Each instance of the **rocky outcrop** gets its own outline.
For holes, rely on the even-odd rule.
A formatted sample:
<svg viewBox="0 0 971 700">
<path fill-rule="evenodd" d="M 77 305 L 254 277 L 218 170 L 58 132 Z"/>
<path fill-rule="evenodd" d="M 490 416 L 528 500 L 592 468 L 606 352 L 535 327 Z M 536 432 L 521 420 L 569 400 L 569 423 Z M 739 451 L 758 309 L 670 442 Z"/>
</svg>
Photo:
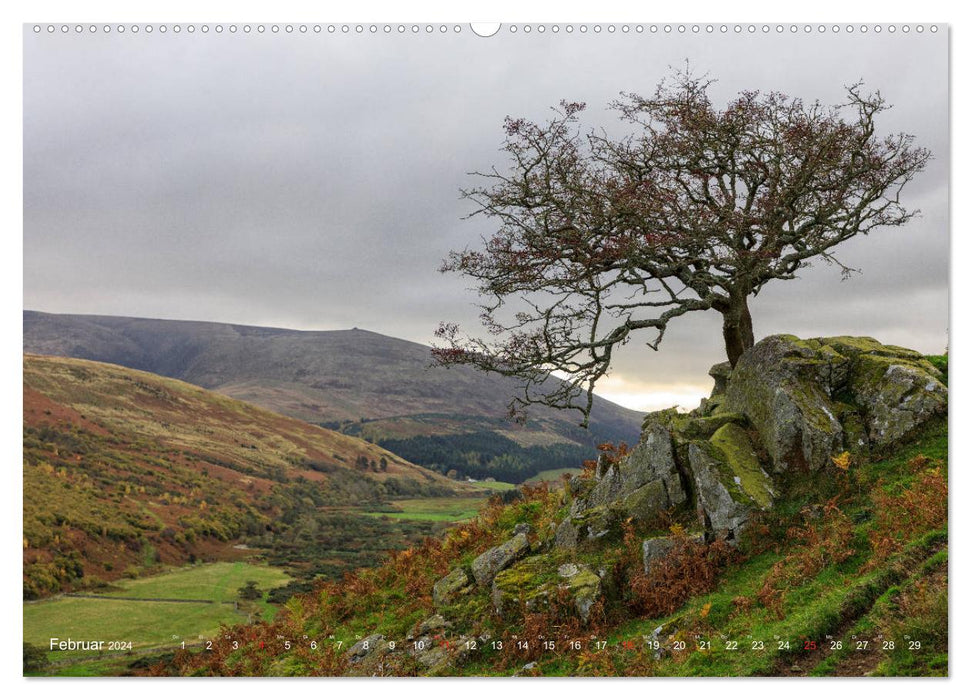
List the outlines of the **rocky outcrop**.
<svg viewBox="0 0 971 700">
<path fill-rule="evenodd" d="M 660 512 L 679 507 L 687 501 L 687 494 L 677 465 L 670 431 L 658 421 L 647 426 L 638 445 L 618 463 L 609 465 L 598 475 L 589 491 L 576 497 L 571 506 L 570 515 L 557 527 L 555 545 L 561 548 L 573 548 L 584 542 L 618 534 L 620 524 L 628 519 L 637 524 L 647 523 L 656 518 Z"/>
<path fill-rule="evenodd" d="M 506 568 L 529 552 L 529 542 L 525 532 L 520 532 L 512 538 L 501 545 L 488 550 L 476 558 L 472 563 L 471 568 L 476 584 L 480 586 L 486 586 L 490 584 L 498 573 Z"/>
<path fill-rule="evenodd" d="M 435 583 L 432 592 L 434 604 L 438 607 L 449 604 L 459 597 L 471 591 L 474 585 L 474 581 L 464 568 L 459 567 L 453 570 L 447 575 Z"/>
<path fill-rule="evenodd" d="M 584 622 L 588 622 L 593 605 L 600 600 L 602 593 L 601 579 L 590 567 L 584 564 L 569 563 L 560 566 L 557 571 L 559 578 L 558 589 L 566 591 L 572 600 L 576 612 Z"/>
<path fill-rule="evenodd" d="M 830 457 L 843 447 L 844 435 L 832 395 L 845 384 L 850 362 L 834 350 L 815 341 L 802 341 L 792 336 L 772 336 L 759 342 L 739 359 L 732 373 L 725 395 L 725 408 L 743 414 L 759 434 L 776 473 L 794 469 L 817 470 L 828 464 Z"/>
<path fill-rule="evenodd" d="M 554 603 L 569 601 L 572 611 L 584 622 L 588 621 L 593 607 L 602 597 L 601 579 L 587 564 L 570 562 L 557 565 L 546 554 L 529 558 L 496 576 L 492 586 L 491 600 L 496 614 L 503 615 L 523 609 L 529 612 L 549 609 Z"/>
<path fill-rule="evenodd" d="M 872 338 L 834 337 L 802 340 L 790 335 L 777 335 L 762 340 L 741 356 L 726 386 L 724 408 L 743 414 L 759 434 L 776 473 L 799 469 L 815 471 L 827 466 L 831 456 L 845 449 L 856 449 L 887 445 L 905 437 L 932 418 L 947 411 L 947 389 L 938 370 L 915 351 L 881 344 Z"/>
<path fill-rule="evenodd" d="M 347 653 L 350 663 L 354 664 L 362 662 L 367 657 L 376 653 L 381 653 L 387 650 L 388 645 L 383 634 L 371 634 L 358 642 L 351 646 Z"/>
<path fill-rule="evenodd" d="M 671 408 L 646 415 L 640 442 L 629 452 L 603 454 L 592 471 L 571 479 L 552 508 L 564 508 L 551 537 L 545 511 L 532 530 L 525 524 L 515 525 L 505 542 L 480 554 L 469 566 L 456 568 L 434 585 L 433 600 L 449 616 L 449 605 L 468 595 L 467 605 L 489 607 L 502 618 L 550 610 L 588 622 L 602 599 L 616 594 L 617 580 L 597 563 L 605 547 L 619 547 L 622 536 L 642 536 L 643 571 L 648 578 L 662 574 L 659 563 L 678 564 L 679 556 L 696 556 L 717 540 L 735 545 L 757 514 L 771 508 L 791 486 L 806 490 L 837 468 L 832 458 L 847 449 L 858 455 L 900 441 L 947 410 L 947 390 L 942 373 L 916 352 L 880 344 L 869 338 L 818 338 L 803 340 L 791 336 L 771 336 L 745 352 L 733 368 L 724 363 L 711 368 L 716 388 L 698 408 L 686 413 Z M 444 668 L 455 650 L 447 644 L 430 644 L 448 637 L 449 625 L 442 615 L 434 615 L 413 628 L 411 657 L 430 672 Z M 375 653 L 355 647 L 353 659 L 369 659 L 355 668 L 365 672 Z M 674 620 L 655 630 L 654 637 L 669 636 L 679 623 Z M 370 640 L 381 652 L 382 639 Z"/>
<path fill-rule="evenodd" d="M 641 441 L 628 455 L 617 463 L 601 459 L 593 479 L 570 481 L 570 513 L 557 527 L 554 540 L 556 548 L 571 549 L 619 534 L 623 522 L 645 525 L 657 520 L 660 514 L 680 509 L 696 511 L 708 536 L 735 541 L 754 513 L 771 507 L 778 490 L 775 478 L 785 474 L 812 474 L 832 467 L 832 457 L 846 450 L 861 453 L 903 439 L 931 419 L 947 412 L 947 389 L 938 370 L 915 351 L 881 344 L 870 338 L 832 337 L 803 340 L 789 335 L 768 336 L 742 355 L 734 368 L 723 362 L 709 371 L 716 384 L 710 397 L 688 414 L 669 408 L 645 416 Z"/>
</svg>

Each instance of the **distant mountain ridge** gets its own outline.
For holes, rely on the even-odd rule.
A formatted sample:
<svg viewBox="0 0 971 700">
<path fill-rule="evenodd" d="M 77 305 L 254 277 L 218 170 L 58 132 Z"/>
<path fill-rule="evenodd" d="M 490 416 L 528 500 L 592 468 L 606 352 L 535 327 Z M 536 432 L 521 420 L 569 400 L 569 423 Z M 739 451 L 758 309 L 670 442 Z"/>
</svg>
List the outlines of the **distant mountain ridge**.
<svg viewBox="0 0 971 700">
<path fill-rule="evenodd" d="M 601 399 L 596 399 L 589 432 L 576 426 L 578 415 L 535 406 L 525 427 L 505 419 L 507 403 L 516 391 L 515 381 L 465 368 L 435 368 L 427 346 L 363 330 L 302 331 L 218 323 L 105 316 L 69 315 L 24 311 L 24 352 L 107 362 L 175 378 L 312 423 L 328 426 L 389 446 L 402 456 L 443 472 L 453 469 L 466 476 L 511 478 L 561 466 L 576 466 L 575 460 L 588 456 L 599 441 L 637 441 L 641 414 Z"/>
</svg>

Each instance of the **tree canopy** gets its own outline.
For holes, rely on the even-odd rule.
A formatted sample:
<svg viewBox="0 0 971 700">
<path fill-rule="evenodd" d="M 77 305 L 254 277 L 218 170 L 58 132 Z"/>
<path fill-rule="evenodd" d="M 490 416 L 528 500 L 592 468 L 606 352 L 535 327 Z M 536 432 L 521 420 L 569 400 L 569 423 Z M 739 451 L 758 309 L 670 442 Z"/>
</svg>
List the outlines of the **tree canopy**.
<svg viewBox="0 0 971 700">
<path fill-rule="evenodd" d="M 440 364 L 463 364 L 521 379 L 522 393 L 509 404 L 514 411 L 533 403 L 580 410 L 587 424 L 597 381 L 608 373 L 614 350 L 636 336 L 656 351 L 670 322 L 692 311 L 714 310 L 722 314 L 725 351 L 732 366 L 755 341 L 748 301 L 772 280 L 791 280 L 816 257 L 838 266 L 845 277 L 854 272 L 832 252 L 841 242 L 879 228 L 902 226 L 917 213 L 901 202 L 901 190 L 924 168 L 931 154 L 906 133 L 878 136 L 875 119 L 890 107 L 879 93 L 866 94 L 861 83 L 847 87 L 845 101 L 831 107 L 775 92 L 744 91 L 719 110 L 708 95 L 712 81 L 678 72 L 660 84 L 650 98 L 627 92 L 611 105 L 628 132 L 619 138 L 581 126 L 585 103 L 562 101 L 545 124 L 507 116 L 502 150 L 508 160 L 504 168 L 474 173 L 479 182 L 461 194 L 476 205 L 472 215 L 494 220 L 497 230 L 478 247 L 451 252 L 441 269 L 475 279 L 487 337 L 470 337 L 452 323 L 441 323 L 435 355 Z M 552 371 L 566 380 L 550 381 Z"/>
</svg>

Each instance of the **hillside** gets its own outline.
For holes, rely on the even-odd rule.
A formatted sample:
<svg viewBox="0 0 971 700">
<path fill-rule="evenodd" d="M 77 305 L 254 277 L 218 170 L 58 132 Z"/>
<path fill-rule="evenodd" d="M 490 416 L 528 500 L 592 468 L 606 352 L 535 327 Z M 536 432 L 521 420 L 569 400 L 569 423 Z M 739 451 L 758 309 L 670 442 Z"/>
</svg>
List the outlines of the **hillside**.
<svg viewBox="0 0 971 700">
<path fill-rule="evenodd" d="M 212 323 L 97 316 L 63 315 L 24 311 L 24 352 L 107 362 L 178 379 L 302 420 L 367 438 L 412 461 L 444 473 L 454 469 L 458 475 L 518 482 L 546 469 L 561 468 L 593 456 L 598 443 L 636 440 L 641 414 L 600 399 L 596 400 L 589 432 L 578 428 L 578 416 L 540 407 L 531 410 L 525 426 L 507 419 L 507 404 L 516 391 L 514 380 L 488 375 L 466 368 L 432 367 L 429 347 L 359 329 L 340 331 L 301 331 Z"/>
<path fill-rule="evenodd" d="M 611 449 L 560 488 L 524 486 L 514 503 L 494 499 L 478 518 L 416 548 L 397 553 L 387 563 L 291 599 L 275 622 L 233 627 L 204 652 L 177 651 L 157 659 L 149 672 L 162 675 L 563 675 L 628 676 L 947 675 L 948 667 L 947 357 L 929 357 L 864 338 L 798 338 L 773 335 L 745 353 L 734 369 L 716 365 L 713 395 L 688 415 L 665 410 L 646 417 L 641 441 L 633 450 Z"/>
<path fill-rule="evenodd" d="M 186 383 L 118 366 L 81 360 L 25 355 L 23 392 L 24 446 L 24 596 L 33 598 L 141 573 L 160 563 L 175 564 L 193 560 L 238 558 L 246 552 L 231 545 L 242 542 L 291 553 L 289 564 L 316 560 L 314 547 L 327 547 L 333 562 L 341 549 L 350 562 L 337 562 L 331 573 L 372 561 L 390 546 L 405 546 L 412 531 L 354 513 L 385 506 L 395 498 L 455 495 L 467 487 L 413 464 L 371 443 L 271 412 Z M 321 562 L 314 562 L 312 570 L 321 573 Z"/>
</svg>

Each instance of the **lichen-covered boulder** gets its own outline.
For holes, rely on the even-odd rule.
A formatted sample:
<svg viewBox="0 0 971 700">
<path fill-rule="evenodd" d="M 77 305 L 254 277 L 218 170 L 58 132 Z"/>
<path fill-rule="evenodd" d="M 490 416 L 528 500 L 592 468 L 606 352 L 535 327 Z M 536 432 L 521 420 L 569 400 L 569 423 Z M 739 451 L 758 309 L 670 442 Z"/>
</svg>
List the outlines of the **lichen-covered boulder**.
<svg viewBox="0 0 971 700">
<path fill-rule="evenodd" d="M 408 636 L 408 641 L 442 631 L 452 626 L 441 614 L 435 614 L 418 624 L 414 634 Z"/>
<path fill-rule="evenodd" d="M 883 446 L 903 439 L 929 420 L 947 413 L 948 393 L 941 372 L 914 350 L 882 344 L 872 338 L 840 336 L 801 340 L 788 334 L 765 338 L 742 355 L 728 379 L 724 402 L 718 409 L 741 412 L 758 431 L 777 473 L 801 467 L 815 470 L 828 465 L 830 456 L 844 449 L 865 452 L 870 446 Z"/>
<path fill-rule="evenodd" d="M 491 599 L 495 612 L 502 616 L 507 616 L 519 610 L 530 612 L 549 609 L 554 602 L 568 601 L 576 615 L 584 622 L 588 622 L 592 607 L 603 597 L 600 577 L 586 564 L 569 562 L 556 567 L 547 556 L 535 556 L 527 559 L 497 575 L 493 582 Z"/>
<path fill-rule="evenodd" d="M 464 568 L 460 567 L 455 569 L 434 584 L 432 593 L 434 602 L 436 606 L 441 606 L 452 602 L 457 598 L 471 591 L 474 584 L 472 579 Z"/>
<path fill-rule="evenodd" d="M 568 563 L 559 567 L 557 571 L 560 581 L 557 589 L 568 591 L 577 613 L 584 622 L 588 622 L 592 608 L 602 595 L 601 578 L 585 564 Z"/>
<path fill-rule="evenodd" d="M 933 417 L 947 414 L 948 391 L 940 371 L 915 351 L 895 346 L 881 344 L 872 338 L 860 337 L 834 337 L 818 339 L 851 360 L 846 390 L 851 401 L 862 413 L 868 440 L 874 446 L 886 445 L 902 439 Z"/>
<path fill-rule="evenodd" d="M 660 422 L 653 422 L 646 428 L 638 445 L 619 463 L 609 465 L 586 495 L 580 495 L 573 501 L 569 517 L 558 526 L 555 541 L 558 547 L 575 547 L 583 539 L 597 539 L 616 531 L 620 523 L 629 518 L 636 523 L 644 523 L 656 518 L 661 511 L 680 506 L 686 502 L 687 497 L 675 459 L 671 434 Z"/>
<path fill-rule="evenodd" d="M 640 443 L 618 464 L 613 466 L 595 486 L 587 499 L 590 506 L 595 508 L 618 504 L 626 516 L 637 522 L 645 522 L 655 517 L 660 510 L 682 504 L 686 498 L 674 457 L 671 435 L 667 429 L 658 425 L 650 427 L 643 435 Z"/>
<path fill-rule="evenodd" d="M 526 534 L 521 532 L 506 542 L 483 553 L 474 560 L 471 566 L 472 573 L 476 583 L 480 586 L 486 586 L 490 584 L 497 574 L 527 554 L 530 546 Z"/>
<path fill-rule="evenodd" d="M 681 415 L 676 407 L 671 408 L 663 409 L 647 413 L 642 422 L 642 433 L 646 433 L 652 428 L 658 426 L 667 428 L 671 421 Z"/>
<path fill-rule="evenodd" d="M 550 596 L 554 591 L 555 571 L 547 557 L 542 555 L 528 558 L 514 566 L 498 574 L 492 582 L 491 600 L 495 613 L 501 616 L 508 616 L 515 610 L 523 609 L 529 613 L 548 607 Z"/>
<path fill-rule="evenodd" d="M 744 430 L 736 426 L 729 424 L 720 429 L 710 442 L 694 442 L 689 445 L 688 456 L 696 490 L 698 507 L 706 530 L 729 541 L 735 541 L 754 511 L 767 508 L 771 505 L 774 494 L 771 480 L 760 467 L 758 459 Z"/>
<path fill-rule="evenodd" d="M 770 477 L 763 469 L 747 432 L 737 425 L 729 423 L 720 428 L 711 436 L 710 443 L 719 451 L 722 461 L 735 484 L 762 509 L 769 508 L 775 495 L 774 486 Z"/>
<path fill-rule="evenodd" d="M 817 470 L 829 464 L 830 457 L 843 449 L 844 438 L 842 426 L 836 415 L 837 410 L 832 395 L 846 384 L 850 366 L 848 359 L 818 339 L 801 340 L 790 334 L 766 337 L 739 357 L 727 386 L 725 405 L 727 410 L 744 414 L 758 432 L 777 472 L 786 472 L 794 469 Z"/>
<path fill-rule="evenodd" d="M 354 664 L 359 663 L 372 654 L 383 652 L 387 650 L 388 646 L 383 634 L 372 634 L 360 640 L 350 647 L 347 653 L 350 663 Z"/>
</svg>

